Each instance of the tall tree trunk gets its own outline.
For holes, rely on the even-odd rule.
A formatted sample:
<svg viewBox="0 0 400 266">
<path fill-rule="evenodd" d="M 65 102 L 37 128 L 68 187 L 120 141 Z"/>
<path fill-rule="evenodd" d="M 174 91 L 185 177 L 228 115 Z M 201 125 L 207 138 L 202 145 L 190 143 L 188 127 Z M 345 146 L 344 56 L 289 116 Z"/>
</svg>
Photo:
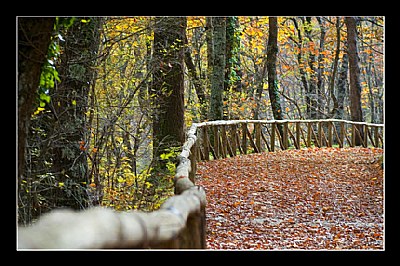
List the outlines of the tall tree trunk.
<svg viewBox="0 0 400 266">
<path fill-rule="evenodd" d="M 324 53 L 323 55 L 325 40 L 326 30 L 324 22 L 320 17 L 316 17 L 317 20 L 320 28 L 320 32 L 319 51 L 318 58 L 317 63 L 318 61 L 317 76 L 317 98 L 318 114 L 317 116 L 321 118 L 326 113 L 324 109 L 323 100 L 323 95 L 325 94 L 324 89 L 324 63 L 323 65 Z"/>
<path fill-rule="evenodd" d="M 261 109 L 263 107 L 262 98 L 263 93 L 264 89 L 264 83 L 265 77 L 267 74 L 267 64 L 268 64 L 267 60 L 263 60 L 261 71 L 257 64 L 256 66 L 255 64 L 255 76 L 254 78 L 256 86 L 255 93 L 256 106 L 254 110 L 253 119 L 258 120 L 256 119 L 260 119 Z"/>
<path fill-rule="evenodd" d="M 86 192 L 86 186 L 90 183 L 88 169 L 88 164 L 87 159 L 89 134 L 86 117 L 90 87 L 94 81 L 95 73 L 94 68 L 98 52 L 100 37 L 100 29 L 103 18 L 97 17 L 91 17 L 84 20 L 78 19 L 67 30 L 65 38 L 65 42 L 61 43 L 63 52 L 60 57 L 59 74 L 61 81 L 55 88 L 54 94 L 52 97 L 52 103 L 54 110 L 54 132 L 56 137 L 55 146 L 53 149 L 53 172 L 56 176 L 56 180 L 64 184 L 59 190 L 53 202 L 54 206 L 67 206 L 76 209 L 85 208 L 93 203 L 90 201 Z"/>
<path fill-rule="evenodd" d="M 185 52 L 185 56 L 184 58 L 187 69 L 190 76 L 194 85 L 197 97 L 200 104 L 200 120 L 203 121 L 206 119 L 206 97 L 205 90 L 203 86 L 202 82 L 198 74 L 197 73 L 195 65 L 192 58 L 191 53 L 190 46 L 188 45 L 188 41 L 186 37 L 185 40 L 185 46 L 186 44 Z"/>
<path fill-rule="evenodd" d="M 213 18 L 215 17 L 206 17 L 206 33 L 207 53 L 207 83 L 208 81 L 207 86 L 211 86 L 212 75 L 214 60 L 214 42 L 213 37 L 214 25 Z"/>
<path fill-rule="evenodd" d="M 373 91 L 373 81 L 372 79 L 373 75 L 372 70 L 372 66 L 375 64 L 373 55 L 363 49 L 370 47 L 373 47 L 372 39 L 371 38 L 369 43 L 361 46 L 361 52 L 363 55 L 361 59 L 361 65 L 363 80 L 366 81 L 368 89 L 368 94 L 369 110 L 367 108 L 367 114 L 364 113 L 365 119 L 366 121 L 369 113 L 370 118 L 369 121 L 371 123 L 376 123 L 376 116 L 375 99 L 375 95 Z"/>
<path fill-rule="evenodd" d="M 225 68 L 224 87 L 223 102 L 228 103 L 230 100 L 230 92 L 233 86 L 237 84 L 234 79 L 237 75 L 232 75 L 237 68 L 237 62 L 236 57 L 237 59 L 236 47 L 238 46 L 236 34 L 235 35 L 238 20 L 237 17 L 226 17 L 226 51 Z M 225 120 L 230 119 L 229 108 L 228 104 L 224 104 L 223 111 Z"/>
<path fill-rule="evenodd" d="M 186 35 L 186 17 L 157 17 L 155 20 L 154 39 L 153 60 L 153 82 L 151 87 L 151 91 L 153 106 L 153 158 L 156 164 L 155 172 L 160 172 L 167 171 L 165 161 L 160 160 L 160 155 L 169 152 L 168 149 L 174 147 L 179 148 L 183 143 L 185 138 L 184 133 L 184 46 Z"/>
<path fill-rule="evenodd" d="M 338 110 L 338 101 L 335 95 L 335 81 L 338 70 L 338 66 L 340 50 L 340 35 L 341 37 L 340 31 L 341 27 L 340 26 L 340 18 L 336 16 L 336 44 L 335 55 L 333 65 L 333 69 L 331 77 L 329 82 L 328 89 L 333 102 L 333 107 L 331 111 L 330 112 L 330 117 L 334 117 L 337 114 Z"/>
<path fill-rule="evenodd" d="M 350 84 L 350 90 L 349 94 L 350 102 L 350 115 L 352 121 L 363 121 L 363 117 L 361 105 L 361 95 L 360 72 L 359 61 L 357 45 L 357 40 L 356 17 L 345 17 L 345 21 L 347 29 L 347 36 L 348 48 L 349 62 Z M 361 134 L 361 138 L 356 134 L 356 145 L 360 145 L 363 135 L 361 127 L 358 127 Z"/>
<path fill-rule="evenodd" d="M 223 119 L 223 100 L 224 82 L 226 61 L 226 17 L 213 17 L 212 21 L 213 23 L 213 60 L 211 80 L 211 87 L 210 110 L 210 120 L 218 120 Z"/>
<path fill-rule="evenodd" d="M 338 74 L 337 91 L 337 97 L 336 95 L 338 105 L 337 110 L 334 117 L 338 119 L 345 119 L 344 112 L 344 103 L 348 90 L 348 54 L 344 52 L 342 59 L 341 66 Z M 344 45 L 345 47 L 348 45 Z"/>
<path fill-rule="evenodd" d="M 305 65 L 306 65 L 305 61 L 303 57 L 303 42 L 302 33 L 300 28 L 295 18 L 291 19 L 297 32 L 298 37 L 298 41 L 297 41 L 293 38 L 290 39 L 297 45 L 298 52 L 297 57 L 301 82 L 304 94 L 305 94 L 306 106 L 306 113 L 308 117 L 310 116 L 311 108 L 311 99 L 308 93 L 309 89 L 309 87 L 305 70 Z"/>
<path fill-rule="evenodd" d="M 310 72 L 308 91 L 307 93 L 309 98 L 309 103 L 310 107 L 309 112 L 309 118 L 313 119 L 317 119 L 319 116 L 318 95 L 317 88 L 317 72 L 315 68 L 316 57 L 315 52 L 315 44 L 312 38 L 312 30 L 311 17 L 306 17 L 306 19 L 303 23 L 305 28 L 305 35 L 309 41 L 309 45 L 308 64 L 311 71 Z"/>
<path fill-rule="evenodd" d="M 34 102 L 36 98 L 36 93 L 38 88 L 42 66 L 46 59 L 53 29 L 55 21 L 55 17 L 19 17 L 18 20 L 18 172 L 17 177 L 18 191 L 19 193 L 21 181 L 25 173 L 25 163 L 26 145 L 28 130 L 30 124 L 30 120 L 34 107 Z"/>
<path fill-rule="evenodd" d="M 267 61 L 268 83 L 268 90 L 274 119 L 278 120 L 282 120 L 283 118 L 282 110 L 280 102 L 279 93 L 277 74 L 276 69 L 276 65 L 278 49 L 277 41 L 278 33 L 277 17 L 269 17 L 269 34 L 267 48 Z M 283 135 L 283 129 L 282 124 L 278 124 L 278 129 L 282 137 Z"/>
<path fill-rule="evenodd" d="M 371 123 L 375 123 L 376 122 L 375 113 L 375 102 L 372 84 L 371 78 L 372 74 L 371 70 L 373 59 L 371 59 L 368 64 L 365 70 L 366 72 L 366 78 L 368 86 L 369 91 L 368 98 L 369 96 L 370 110 L 371 119 L 370 121 Z"/>
<path fill-rule="evenodd" d="M 375 92 L 376 98 L 376 104 L 377 104 L 376 108 L 377 112 L 376 117 L 376 123 L 383 123 L 384 121 L 384 105 L 383 100 L 384 102 L 384 97 L 383 80 L 381 75 L 379 75 L 377 70 L 376 69 L 375 65 L 372 65 L 373 73 L 373 75 L 374 87 L 378 88 L 378 92 L 376 94 Z"/>
</svg>

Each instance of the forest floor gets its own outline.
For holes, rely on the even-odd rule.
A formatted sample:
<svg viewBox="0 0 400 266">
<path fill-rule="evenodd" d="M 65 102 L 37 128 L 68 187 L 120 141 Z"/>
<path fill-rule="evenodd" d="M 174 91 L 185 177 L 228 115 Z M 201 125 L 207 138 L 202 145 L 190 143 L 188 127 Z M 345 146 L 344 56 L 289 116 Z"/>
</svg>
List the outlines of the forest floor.
<svg viewBox="0 0 400 266">
<path fill-rule="evenodd" d="M 206 219 L 207 225 L 207 249 L 218 250 L 370 250 L 384 250 L 384 177 L 379 160 L 384 150 L 376 148 L 309 148 L 311 149 L 290 150 L 256 154 L 198 163 L 197 176 L 197 184 L 205 188 L 207 195 Z"/>
</svg>

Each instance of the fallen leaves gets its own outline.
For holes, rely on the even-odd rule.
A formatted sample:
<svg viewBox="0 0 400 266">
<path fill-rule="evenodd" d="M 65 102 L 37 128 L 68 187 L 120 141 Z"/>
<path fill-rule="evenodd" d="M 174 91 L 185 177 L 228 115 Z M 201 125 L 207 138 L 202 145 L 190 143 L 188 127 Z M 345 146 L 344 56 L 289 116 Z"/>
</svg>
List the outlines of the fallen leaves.
<svg viewBox="0 0 400 266">
<path fill-rule="evenodd" d="M 198 177 L 197 184 L 203 186 L 207 193 L 207 249 L 300 249 L 304 250 L 361 249 L 383 249 L 384 244 L 383 237 L 384 224 L 383 207 L 383 172 L 377 160 L 383 153 L 383 149 L 351 148 L 342 149 L 336 148 L 315 148 L 311 149 L 289 150 L 270 153 L 262 153 L 198 163 L 197 173 Z"/>
</svg>

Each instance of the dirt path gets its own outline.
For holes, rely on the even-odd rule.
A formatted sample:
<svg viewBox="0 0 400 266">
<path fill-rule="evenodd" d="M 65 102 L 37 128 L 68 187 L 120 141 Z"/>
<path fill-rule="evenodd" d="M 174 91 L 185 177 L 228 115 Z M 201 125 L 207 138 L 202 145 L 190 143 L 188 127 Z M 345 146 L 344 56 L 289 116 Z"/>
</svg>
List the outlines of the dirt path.
<svg viewBox="0 0 400 266">
<path fill-rule="evenodd" d="M 272 153 L 255 154 L 199 163 L 197 171 L 198 177 L 197 184 L 203 186 L 207 193 L 207 249 L 217 249 L 296 250 L 333 250 L 384 249 L 383 235 L 384 217 L 383 211 L 384 183 L 383 172 L 377 159 L 383 154 L 383 149 L 349 148 L 344 149 L 334 148 L 309 149 L 281 151 Z"/>
</svg>

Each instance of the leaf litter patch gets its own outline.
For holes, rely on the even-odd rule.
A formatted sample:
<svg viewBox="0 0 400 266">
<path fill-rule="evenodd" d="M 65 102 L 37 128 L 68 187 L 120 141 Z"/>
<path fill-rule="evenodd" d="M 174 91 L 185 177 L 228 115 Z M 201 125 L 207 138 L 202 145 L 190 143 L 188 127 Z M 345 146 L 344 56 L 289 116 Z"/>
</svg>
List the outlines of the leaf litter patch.
<svg viewBox="0 0 400 266">
<path fill-rule="evenodd" d="M 196 183 L 205 188 L 207 195 L 206 217 L 207 223 L 207 249 L 257 250 L 384 250 L 384 190 L 384 175 L 378 160 L 383 154 L 383 150 L 376 148 L 310 148 L 308 149 L 279 151 L 254 154 L 198 163 Z"/>
</svg>

